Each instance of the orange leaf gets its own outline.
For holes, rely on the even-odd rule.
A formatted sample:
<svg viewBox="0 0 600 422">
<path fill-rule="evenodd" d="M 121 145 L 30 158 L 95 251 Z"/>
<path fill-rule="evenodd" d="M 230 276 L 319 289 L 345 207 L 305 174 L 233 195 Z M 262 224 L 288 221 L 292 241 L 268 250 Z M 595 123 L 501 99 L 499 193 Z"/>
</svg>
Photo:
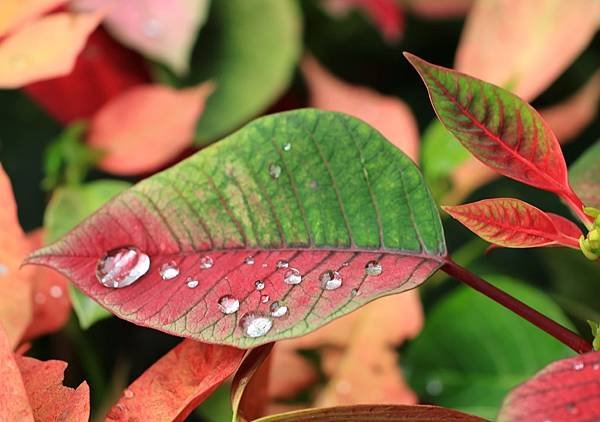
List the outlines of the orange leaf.
<svg viewBox="0 0 600 422">
<path fill-rule="evenodd" d="M 213 83 L 205 83 L 194 87 L 178 91 L 163 85 L 146 85 L 132 88 L 120 96 L 108 102 L 92 119 L 88 141 L 91 146 L 102 150 L 107 154 L 99 165 L 102 169 L 119 174 L 135 174 L 153 170 L 173 159 L 187 146 L 191 143 L 197 121 L 204 108 L 205 101 L 214 88 Z"/>
<path fill-rule="evenodd" d="M 32 317 L 31 300 L 31 287 L 27 277 L 32 273 L 31 269 L 18 270 L 22 262 L 29 250 L 29 246 L 18 220 L 16 205 L 9 178 L 0 164 L 0 290 L 0 322 L 5 328 L 11 348 L 15 347 L 19 342 Z"/>
<path fill-rule="evenodd" d="M 0 43 L 0 88 L 18 88 L 30 83 L 45 79 L 66 75 L 73 69 L 78 54 L 82 50 L 89 35 L 98 25 L 102 17 L 102 12 L 87 14 L 58 13 L 46 16 L 34 22 L 27 24 L 18 31 L 10 35 Z"/>
<path fill-rule="evenodd" d="M 336 78 L 325 69 L 310 55 L 303 59 L 301 67 L 310 92 L 310 106 L 326 110 L 342 112 L 358 118 L 365 121 L 382 133 L 388 140 L 414 160 L 418 159 L 419 139 L 418 128 L 414 117 L 409 107 L 399 99 L 391 96 L 386 96 L 366 87 L 351 85 Z"/>
<path fill-rule="evenodd" d="M 33 414 L 28 400 L 27 393 L 20 374 L 19 368 L 15 360 L 15 356 L 12 351 L 12 345 L 1 324 L 0 325 L 0 380 L 3 380 L 0 384 L 0 421 L 21 421 L 25 422 L 29 421 L 33 422 Z"/>
<path fill-rule="evenodd" d="M 107 417 L 106 421 L 130 421 L 134 419 L 141 421 L 182 421 L 226 379 L 234 372 L 242 360 L 245 351 L 230 347 L 201 343 L 186 339 L 155 363 L 126 389 L 116 405 L 112 408 Z"/>
<path fill-rule="evenodd" d="M 36 422 L 52 422 L 56 421 L 85 422 L 89 420 L 90 409 L 89 394 L 89 387 L 85 381 L 75 389 L 63 386 L 64 372 L 67 366 L 65 362 L 56 360 L 42 361 L 28 357 L 17 356 L 16 361 L 20 371 L 34 416 Z"/>
<path fill-rule="evenodd" d="M 0 4 L 0 37 L 27 21 L 35 18 L 56 7 L 67 2 L 67 0 L 3 0 Z"/>
</svg>

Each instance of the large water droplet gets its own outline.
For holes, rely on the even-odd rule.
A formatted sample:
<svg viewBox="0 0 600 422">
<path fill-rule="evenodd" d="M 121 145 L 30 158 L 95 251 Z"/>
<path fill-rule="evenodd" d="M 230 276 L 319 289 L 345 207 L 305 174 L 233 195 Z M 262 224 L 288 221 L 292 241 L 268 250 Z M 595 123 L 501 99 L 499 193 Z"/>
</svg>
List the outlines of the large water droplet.
<svg viewBox="0 0 600 422">
<path fill-rule="evenodd" d="M 260 299 L 261 303 L 266 303 L 270 300 L 270 296 L 265 294 L 266 295 L 261 295 L 261 298 Z"/>
<path fill-rule="evenodd" d="M 221 312 L 227 315 L 232 314 L 238 311 L 240 305 L 239 300 L 230 295 L 226 295 L 221 297 L 218 301 L 218 306 Z"/>
<path fill-rule="evenodd" d="M 269 175 L 273 178 L 276 179 L 280 177 L 282 170 L 280 166 L 276 164 L 270 164 L 268 168 Z"/>
<path fill-rule="evenodd" d="M 289 262 L 285 260 L 278 260 L 276 264 L 276 268 L 279 269 L 283 269 L 288 268 L 289 264 Z"/>
<path fill-rule="evenodd" d="M 186 281 L 187 286 L 192 289 L 197 287 L 199 285 L 199 281 L 190 277 L 188 277 Z"/>
<path fill-rule="evenodd" d="M 288 307 L 280 304 L 280 303 L 276 301 L 271 304 L 269 309 L 272 316 L 276 318 L 282 317 L 282 316 L 286 315 L 288 311 Z"/>
<path fill-rule="evenodd" d="M 295 268 L 289 268 L 286 272 L 284 276 L 284 281 L 286 284 L 295 285 L 301 283 L 302 279 L 302 277 L 299 271 Z"/>
<path fill-rule="evenodd" d="M 206 255 L 205 255 L 200 258 L 200 267 L 203 269 L 210 269 L 214 265 L 214 261 L 213 260 L 210 256 Z"/>
<path fill-rule="evenodd" d="M 255 262 L 255 260 L 253 256 L 248 256 L 244 259 L 244 263 L 247 265 L 253 265 Z"/>
<path fill-rule="evenodd" d="M 159 271 L 160 275 L 163 280 L 169 280 L 174 278 L 178 276 L 180 272 L 179 268 L 175 262 L 174 261 L 170 261 L 166 263 L 165 263 L 160 267 Z"/>
<path fill-rule="evenodd" d="M 341 274 L 337 271 L 329 270 L 322 273 L 319 278 L 321 284 L 321 288 L 328 290 L 334 290 L 338 288 L 342 285 L 342 279 Z"/>
<path fill-rule="evenodd" d="M 255 312 L 251 312 L 244 315 L 240 320 L 240 325 L 243 331 L 246 336 L 254 338 L 263 336 L 267 334 L 272 327 L 273 323 L 272 319 L 267 316 Z"/>
<path fill-rule="evenodd" d="M 49 293 L 51 297 L 57 299 L 63 296 L 63 290 L 60 286 L 56 285 L 54 285 L 49 289 Z"/>
<path fill-rule="evenodd" d="M 110 251 L 98 261 L 96 268 L 96 276 L 99 282 L 107 287 L 116 288 L 120 288 L 128 286 L 132 284 L 145 274 L 147 273 L 150 267 L 150 258 L 136 247 L 131 246 L 115 249 Z"/>
<path fill-rule="evenodd" d="M 382 272 L 383 269 L 381 264 L 377 261 L 370 261 L 366 264 L 365 269 L 365 271 L 366 275 L 371 276 L 379 276 Z"/>
<path fill-rule="evenodd" d="M 260 291 L 264 289 L 265 288 L 265 284 L 263 280 L 256 280 L 255 283 L 255 289 L 258 291 Z"/>
</svg>

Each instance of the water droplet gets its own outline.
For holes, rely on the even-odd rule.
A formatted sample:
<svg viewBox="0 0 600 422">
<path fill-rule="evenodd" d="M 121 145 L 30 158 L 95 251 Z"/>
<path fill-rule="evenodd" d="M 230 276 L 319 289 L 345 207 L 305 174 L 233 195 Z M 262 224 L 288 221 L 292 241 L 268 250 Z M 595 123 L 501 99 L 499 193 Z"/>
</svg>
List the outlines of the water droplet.
<svg viewBox="0 0 600 422">
<path fill-rule="evenodd" d="M 278 269 L 283 269 L 288 268 L 289 264 L 288 261 L 284 260 L 279 260 L 278 262 L 277 260 L 276 267 Z"/>
<path fill-rule="evenodd" d="M 56 299 L 60 298 L 63 294 L 63 290 L 60 286 L 56 285 L 53 285 L 49 290 L 49 292 L 50 296 Z"/>
<path fill-rule="evenodd" d="M 360 292 L 358 288 L 353 288 L 351 291 L 351 295 L 352 297 L 356 297 L 356 296 L 360 295 Z"/>
<path fill-rule="evenodd" d="M 240 305 L 239 300 L 230 295 L 225 295 L 218 300 L 218 304 L 219 310 L 223 313 L 227 315 L 232 314 L 238 311 Z"/>
<path fill-rule="evenodd" d="M 256 280 L 255 283 L 255 289 L 258 291 L 260 291 L 264 289 L 265 288 L 265 284 L 263 280 Z"/>
<path fill-rule="evenodd" d="M 441 394 L 443 391 L 444 387 L 442 381 L 436 378 L 431 380 L 426 384 L 426 390 L 429 394 L 433 396 L 437 396 Z"/>
<path fill-rule="evenodd" d="M 260 301 L 262 302 L 260 303 L 267 303 L 270 299 L 269 295 L 261 295 Z"/>
<path fill-rule="evenodd" d="M 579 371 L 583 369 L 584 369 L 584 363 L 582 362 L 576 362 L 573 367 L 574 370 Z"/>
<path fill-rule="evenodd" d="M 213 267 L 214 263 L 213 259 L 209 256 L 207 255 L 200 257 L 200 267 L 203 269 L 209 269 Z"/>
<path fill-rule="evenodd" d="M 280 305 L 279 302 L 275 301 L 270 306 L 270 312 L 272 317 L 278 318 L 283 316 L 287 314 L 288 310 L 288 306 Z"/>
<path fill-rule="evenodd" d="M 4 275 L 8 273 L 8 269 L 6 265 L 0 264 L 0 276 Z"/>
<path fill-rule="evenodd" d="M 125 398 L 130 399 L 134 397 L 134 392 L 132 390 L 128 389 L 126 389 L 123 394 Z"/>
<path fill-rule="evenodd" d="M 190 277 L 188 277 L 186 281 L 187 286 L 192 289 L 197 287 L 199 285 L 199 281 Z"/>
<path fill-rule="evenodd" d="M 347 262 L 345 262 L 341 265 L 344 267 L 348 267 L 349 266 L 349 262 L 345 261 Z"/>
<path fill-rule="evenodd" d="M 96 268 L 96 276 L 99 282 L 107 287 L 116 288 L 120 288 L 128 286 L 132 284 L 145 274 L 147 273 L 150 267 L 150 258 L 136 247 L 131 246 L 115 249 L 110 251 L 98 261 Z"/>
<path fill-rule="evenodd" d="M 566 405 L 566 409 L 570 414 L 574 415 L 579 413 L 579 409 L 577 407 L 574 403 L 569 403 Z"/>
<path fill-rule="evenodd" d="M 143 28 L 142 28 L 144 35 L 150 38 L 156 38 L 160 37 L 163 31 L 163 25 L 158 19 L 154 18 L 148 18 L 143 24 Z"/>
<path fill-rule="evenodd" d="M 284 144 L 282 148 L 283 148 L 284 151 L 290 151 L 292 146 L 291 143 L 288 143 Z"/>
<path fill-rule="evenodd" d="M 240 320 L 240 325 L 243 331 L 246 336 L 254 338 L 263 336 L 269 332 L 272 327 L 273 323 L 272 319 L 267 316 L 255 312 L 251 312 L 244 315 Z"/>
<path fill-rule="evenodd" d="M 282 170 L 280 166 L 276 164 L 270 164 L 268 168 L 269 175 L 273 178 L 276 179 L 280 177 Z"/>
<path fill-rule="evenodd" d="M 295 285 L 301 283 L 302 279 L 302 277 L 299 271 L 295 268 L 289 268 L 286 272 L 284 276 L 284 281 L 286 284 Z"/>
<path fill-rule="evenodd" d="M 248 256 L 244 259 L 244 263 L 247 265 L 253 265 L 255 262 L 255 260 L 253 256 Z"/>
<path fill-rule="evenodd" d="M 179 268 L 177 265 L 174 261 L 170 261 L 166 263 L 165 263 L 161 266 L 159 271 L 160 275 L 163 280 L 169 280 L 174 278 L 178 276 L 180 272 Z"/>
<path fill-rule="evenodd" d="M 381 264 L 377 261 L 370 261 L 366 264 L 365 269 L 365 271 L 366 275 L 371 276 L 379 276 L 382 272 L 383 269 Z"/>
<path fill-rule="evenodd" d="M 319 278 L 321 284 L 321 288 L 328 290 L 334 290 L 338 288 L 342 285 L 342 278 L 339 272 L 333 270 L 329 270 L 322 273 Z"/>
</svg>

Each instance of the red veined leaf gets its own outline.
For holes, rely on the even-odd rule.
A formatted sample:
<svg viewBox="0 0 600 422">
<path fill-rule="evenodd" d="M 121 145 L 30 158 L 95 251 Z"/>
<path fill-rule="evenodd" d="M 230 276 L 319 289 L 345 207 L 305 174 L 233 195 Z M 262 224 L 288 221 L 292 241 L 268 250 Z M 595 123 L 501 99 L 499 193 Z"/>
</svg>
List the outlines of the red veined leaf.
<svg viewBox="0 0 600 422">
<path fill-rule="evenodd" d="M 481 418 L 447 408 L 425 405 L 356 405 L 325 408 L 309 409 L 268 416 L 254 421 L 255 422 L 304 422 L 310 420 L 325 422 L 370 421 L 404 421 L 417 422 L 448 421 L 481 422 L 486 420 Z"/>
<path fill-rule="evenodd" d="M 48 265 L 62 272 L 87 294 L 117 315 L 135 323 L 198 340 L 246 348 L 307 333 L 383 295 L 398 293 L 418 286 L 445 261 L 446 249 L 437 209 L 415 164 L 368 125 L 349 116 L 331 112 L 307 109 L 274 115 L 257 120 L 221 142 L 202 151 L 175 166 L 140 183 L 116 197 L 55 244 L 33 253 L 27 262 Z M 125 288 L 110 288 L 124 280 L 136 282 Z M 114 273 L 108 272 L 115 260 L 124 267 Z M 95 273 L 100 263 L 100 280 Z"/>
<path fill-rule="evenodd" d="M 5 421 L 13 421 L 34 422 L 33 413 L 31 409 L 24 384 L 12 350 L 13 346 L 1 323 L 0 326 L 0 363 L 0 379 L 3 379 L 0 388 L 0 420 Z"/>
<path fill-rule="evenodd" d="M 585 222 L 589 219 L 582 213 L 582 203 L 569 186 L 565 161 L 556 137 L 543 119 L 530 105 L 504 89 L 450 69 L 431 64 L 409 53 L 404 54 L 418 72 L 425 83 L 437 116 L 445 127 L 477 158 L 485 164 L 501 174 L 530 185 L 553 192 L 562 197 Z"/>
<path fill-rule="evenodd" d="M 130 421 L 134 419 L 142 421 L 182 421 L 224 381 L 234 372 L 242 360 L 245 352 L 240 349 L 224 346 L 211 345 L 186 339 L 155 363 L 125 390 L 118 403 L 114 405 L 107 416 L 106 421 Z"/>
<path fill-rule="evenodd" d="M 119 44 L 107 35 L 103 29 L 99 28 L 92 33 L 77 60 L 74 68 L 68 75 L 38 82 L 24 86 L 25 92 L 43 107 L 51 115 L 62 123 L 67 123 L 80 119 L 88 119 L 108 101 L 130 88 L 150 81 L 142 58 Z M 80 94 L 85 91 L 85 95 Z"/>
<path fill-rule="evenodd" d="M 498 418 L 499 422 L 536 421 L 594 421 L 600 419 L 600 352 L 591 352 L 571 358 L 553 362 L 532 378 L 513 390 L 505 399 Z"/>
<path fill-rule="evenodd" d="M 34 416 L 35 422 L 53 422 L 57 421 L 88 422 L 90 412 L 89 387 L 85 381 L 75 389 L 66 387 L 62 384 L 67 363 L 58 360 L 42 361 L 28 357 L 16 356 L 15 358 L 18 365 Z"/>
<path fill-rule="evenodd" d="M 480 237 L 489 242 L 501 246 L 515 248 L 523 248 L 560 245 L 579 249 L 578 238 L 582 233 L 575 224 L 560 216 L 546 213 L 539 209 L 518 199 L 506 198 L 494 198 L 456 206 L 442 206 L 444 210 Z"/>
</svg>

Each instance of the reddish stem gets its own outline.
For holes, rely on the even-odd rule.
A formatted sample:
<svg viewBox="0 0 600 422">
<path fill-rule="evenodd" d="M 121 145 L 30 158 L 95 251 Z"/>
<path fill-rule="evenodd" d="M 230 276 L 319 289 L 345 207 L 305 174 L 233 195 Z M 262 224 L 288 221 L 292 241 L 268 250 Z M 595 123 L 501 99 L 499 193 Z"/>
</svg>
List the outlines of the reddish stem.
<svg viewBox="0 0 600 422">
<path fill-rule="evenodd" d="M 492 285 L 488 282 L 454 262 L 448 257 L 441 269 L 449 275 L 466 284 L 522 317 L 531 323 L 549 334 L 578 353 L 583 353 L 592 352 L 592 345 L 572 331 L 549 318 L 503 291 Z"/>
<path fill-rule="evenodd" d="M 584 205 L 580 198 L 572 191 L 566 191 L 565 193 L 558 195 L 562 198 L 575 214 L 585 225 L 589 230 L 594 220 L 592 217 L 584 213 L 583 209 Z"/>
</svg>

